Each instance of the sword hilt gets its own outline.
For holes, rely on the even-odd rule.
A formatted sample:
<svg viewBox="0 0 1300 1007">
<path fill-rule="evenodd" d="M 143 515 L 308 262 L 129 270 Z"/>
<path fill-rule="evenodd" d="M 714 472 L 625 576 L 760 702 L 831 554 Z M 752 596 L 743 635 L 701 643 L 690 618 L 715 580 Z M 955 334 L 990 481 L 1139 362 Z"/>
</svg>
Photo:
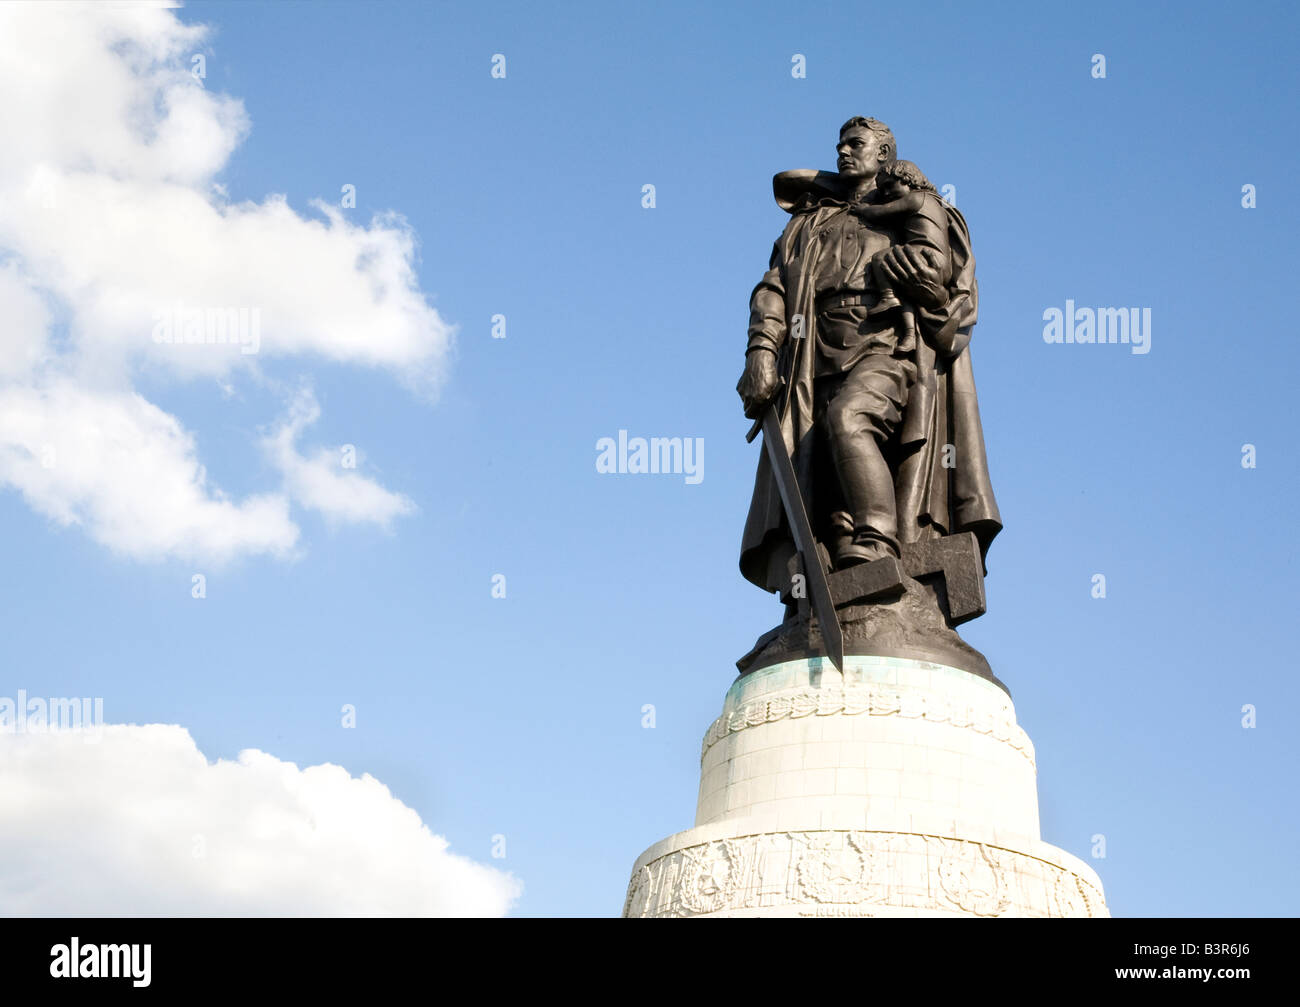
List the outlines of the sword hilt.
<svg viewBox="0 0 1300 1007">
<path fill-rule="evenodd" d="M 785 388 L 785 383 L 784 379 L 778 379 L 778 384 L 769 403 L 764 406 L 762 411 L 759 416 L 754 422 L 746 437 L 746 442 L 751 443 L 755 439 L 762 428 L 764 418 L 768 409 L 774 405 Z"/>
</svg>

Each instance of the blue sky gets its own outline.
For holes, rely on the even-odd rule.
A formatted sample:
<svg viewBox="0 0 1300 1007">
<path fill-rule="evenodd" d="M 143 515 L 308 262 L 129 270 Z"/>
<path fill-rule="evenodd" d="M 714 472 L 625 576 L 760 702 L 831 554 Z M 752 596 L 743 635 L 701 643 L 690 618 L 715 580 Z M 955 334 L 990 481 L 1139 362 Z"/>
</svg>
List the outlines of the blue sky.
<svg viewBox="0 0 1300 1007">
<path fill-rule="evenodd" d="M 1006 528 L 989 553 L 988 614 L 961 630 L 1008 686 L 1037 752 L 1043 837 L 1095 866 L 1115 916 L 1280 915 L 1295 912 L 1297 838 L 1294 622 L 1297 577 L 1291 506 L 1299 491 L 1292 404 L 1299 355 L 1290 332 L 1297 212 L 1286 188 L 1300 157 L 1294 126 L 1296 12 L 1287 5 L 1091 5 L 1068 12 L 1031 5 L 819 5 L 476 5 L 193 3 L 177 13 L 184 24 L 208 24 L 205 90 L 242 99 L 252 128 L 217 176 L 233 203 L 281 193 L 301 216 L 355 184 L 354 223 L 396 210 L 418 239 L 418 286 L 457 335 L 437 395 L 406 387 L 397 372 L 310 354 L 265 360 L 261 380 L 139 376 L 136 389 L 191 430 L 209 479 L 236 499 L 276 486 L 254 438 L 284 413 L 284 387 L 310 386 L 322 411 L 303 448 L 357 445 L 366 474 L 419 509 L 382 527 L 340 524 L 298 507 L 298 558 L 251 555 L 222 564 L 125 556 L 35 510 L 12 487 L 0 492 L 7 647 L 0 693 L 103 696 L 109 722 L 183 724 L 210 760 L 254 747 L 301 766 L 328 762 L 377 777 L 459 853 L 514 873 L 526 885 L 516 915 L 616 915 L 636 855 L 694 820 L 700 740 L 750 643 L 778 620 L 781 608 L 739 577 L 736 556 L 757 455 L 733 389 L 743 362 L 748 298 L 786 217 L 771 200 L 771 174 L 792 167 L 831 167 L 838 124 L 859 113 L 888 121 L 905 156 L 954 195 L 972 230 L 982 302 L 972 350 L 993 482 Z M 1044 343 L 1043 311 L 1075 304 L 1150 308 L 1152 349 Z M 704 477 L 597 474 L 595 442 L 618 434 L 704 438 Z M 791 78 L 792 54 L 807 56 L 807 79 Z M 207 576 L 207 598 L 191 598 L 193 573 Z M 507 338 L 491 339 L 492 315 L 506 315 Z M 341 705 L 356 705 L 357 727 L 340 727 Z M 490 76 L 492 54 L 506 55 L 506 79 Z M 1256 445 L 1257 468 L 1242 468 L 1242 445 Z M 1106 858 L 1090 859 L 1093 835 L 1106 836 Z M 1093 53 L 1106 56 L 1106 79 L 1091 77 Z M 656 728 L 641 728 L 643 704 L 656 706 Z M 1255 705 L 1258 727 L 1242 729 L 1243 705 Z M 1258 208 L 1241 207 L 1245 184 L 1256 186 Z M 1090 596 L 1095 573 L 1105 574 L 1107 597 Z M 656 186 L 656 207 L 641 207 L 643 184 Z M 493 575 L 506 576 L 506 598 L 491 597 Z"/>
</svg>

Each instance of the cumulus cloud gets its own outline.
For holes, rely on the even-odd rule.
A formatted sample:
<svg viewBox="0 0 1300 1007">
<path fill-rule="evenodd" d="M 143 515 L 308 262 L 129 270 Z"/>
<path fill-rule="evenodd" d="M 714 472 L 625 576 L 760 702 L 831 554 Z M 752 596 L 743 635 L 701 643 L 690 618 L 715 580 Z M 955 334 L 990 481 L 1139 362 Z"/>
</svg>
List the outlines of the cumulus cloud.
<svg viewBox="0 0 1300 1007">
<path fill-rule="evenodd" d="M 0 264 L 0 382 L 11 377 L 17 377 L 32 373 L 48 356 L 47 331 L 51 322 L 50 312 L 42 299 L 23 277 L 13 262 Z"/>
<path fill-rule="evenodd" d="M 386 527 L 395 517 L 415 513 L 415 505 L 407 497 L 387 490 L 343 464 L 346 456 L 355 460 L 355 447 L 350 456 L 344 454 L 344 448 L 318 448 L 309 457 L 299 453 L 296 443 L 303 430 L 320 419 L 320 408 L 311 390 L 303 390 L 296 398 L 286 418 L 263 443 L 273 462 L 284 475 L 287 492 L 298 504 L 321 513 L 329 520 L 344 523 L 370 523 Z"/>
<path fill-rule="evenodd" d="M 196 559 L 257 551 L 288 556 L 298 539 L 298 527 L 290 520 L 288 501 L 279 493 L 250 496 L 236 503 L 208 484 L 192 438 L 174 418 L 132 392 L 91 392 L 65 379 L 40 387 L 9 387 L 0 396 L 0 470 L 33 508 L 61 525 L 83 526 L 100 542 L 122 554 L 149 559 L 172 555 Z"/>
<path fill-rule="evenodd" d="M 183 726 L 104 725 L 93 743 L 77 730 L 0 736 L 0 911 L 14 915 L 176 915 L 503 916 L 523 889 L 515 877 L 448 851 L 450 845 L 372 776 L 351 777 L 343 768 L 328 764 L 301 768 L 258 750 L 244 750 L 236 760 L 207 761 Z"/>
<path fill-rule="evenodd" d="M 7 403 L 0 429 L 0 483 L 19 490 L 33 507 L 58 521 L 77 524 L 96 540 L 127 556 L 221 560 L 249 554 L 289 555 L 299 535 L 289 509 L 292 500 L 343 520 L 384 523 L 413 510 L 407 500 L 356 473 L 327 470 L 320 453 L 298 454 L 291 437 L 278 456 L 285 484 L 232 501 L 206 476 L 184 424 L 141 398 L 135 387 L 142 373 L 157 381 L 215 380 L 225 389 L 273 359 L 321 360 L 385 370 L 418 395 L 433 394 L 442 380 L 454 333 L 423 295 L 415 271 L 416 239 L 399 214 L 383 214 L 362 225 L 321 202 L 306 216 L 273 193 L 256 202 L 230 202 L 217 179 L 251 124 L 241 101 L 208 91 L 190 72 L 190 56 L 204 47 L 208 28 L 184 24 L 168 9 L 120 5 L 0 4 L 0 259 L 0 394 Z M 114 464 L 85 452 L 61 451 L 58 472 L 35 470 L 33 436 L 106 446 Z M 283 429 L 293 428 L 302 409 L 292 402 Z"/>
</svg>

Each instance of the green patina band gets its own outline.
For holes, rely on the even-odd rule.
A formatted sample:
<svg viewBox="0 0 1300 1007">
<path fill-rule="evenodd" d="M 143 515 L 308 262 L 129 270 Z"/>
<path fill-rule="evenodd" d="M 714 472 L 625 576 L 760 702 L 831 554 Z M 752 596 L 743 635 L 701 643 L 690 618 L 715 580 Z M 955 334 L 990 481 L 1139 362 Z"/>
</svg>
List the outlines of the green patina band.
<svg viewBox="0 0 1300 1007">
<path fill-rule="evenodd" d="M 837 688 L 864 685 L 880 685 L 942 691 L 946 683 L 960 689 L 977 689 L 998 705 L 1008 701 L 1007 693 L 998 685 L 982 676 L 943 664 L 899 657 L 846 655 L 843 679 L 827 659 L 822 657 L 804 658 L 783 662 L 753 671 L 736 679 L 729 689 L 724 702 L 724 716 L 746 704 L 771 694 L 799 688 L 814 689 L 830 686 Z"/>
</svg>

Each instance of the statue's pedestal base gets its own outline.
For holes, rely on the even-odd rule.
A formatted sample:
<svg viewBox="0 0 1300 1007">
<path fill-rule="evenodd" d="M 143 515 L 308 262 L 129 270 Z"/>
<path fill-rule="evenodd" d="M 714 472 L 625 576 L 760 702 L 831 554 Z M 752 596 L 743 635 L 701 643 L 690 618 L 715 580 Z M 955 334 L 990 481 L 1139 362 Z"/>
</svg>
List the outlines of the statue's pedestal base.
<svg viewBox="0 0 1300 1007">
<path fill-rule="evenodd" d="M 1016 723 L 1010 697 L 992 681 L 954 668 L 903 658 L 849 656 L 843 676 L 822 658 L 799 659 L 761 669 L 737 680 L 727 694 L 722 716 L 706 732 L 696 826 L 653 845 L 636 861 L 624 911 L 630 917 L 691 916 L 957 916 L 1106 917 L 1101 881 L 1086 863 L 1040 840 L 1033 745 Z"/>
</svg>

